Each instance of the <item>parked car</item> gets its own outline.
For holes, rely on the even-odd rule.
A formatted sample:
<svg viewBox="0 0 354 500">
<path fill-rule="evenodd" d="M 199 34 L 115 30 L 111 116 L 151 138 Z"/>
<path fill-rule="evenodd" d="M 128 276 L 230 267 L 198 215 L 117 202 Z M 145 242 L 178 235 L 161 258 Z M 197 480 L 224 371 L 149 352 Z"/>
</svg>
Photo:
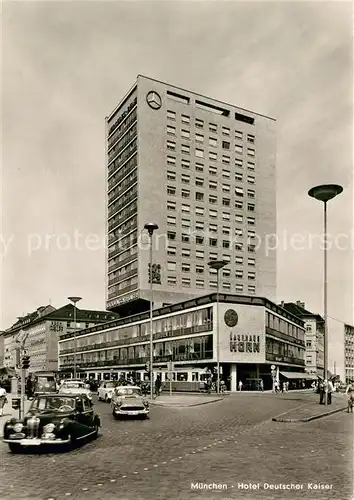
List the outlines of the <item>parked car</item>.
<svg viewBox="0 0 354 500">
<path fill-rule="evenodd" d="M 5 423 L 3 435 L 3 441 L 8 444 L 11 452 L 18 453 L 27 447 L 40 447 L 44 445 L 50 445 L 54 446 L 63 445 L 75 445 L 85 438 L 91 437 L 93 438 L 97 437 L 100 425 L 100 419 L 93 409 L 92 401 L 85 395 L 69 395 L 50 394 L 35 396 L 27 413 L 23 419 L 19 419 L 13 418 Z"/>
<path fill-rule="evenodd" d="M 59 388 L 59 394 L 65 395 L 68 394 L 82 394 L 86 395 L 89 399 L 92 399 L 92 394 L 90 389 L 85 382 L 81 381 L 72 380 L 68 380 L 63 382 L 63 383 Z"/>
<path fill-rule="evenodd" d="M 117 382 L 113 381 L 102 381 L 100 386 L 98 390 L 98 399 L 106 402 L 110 402 L 112 400 L 113 392 L 117 385 Z"/>
<path fill-rule="evenodd" d="M 139 386 L 118 386 L 114 391 L 111 403 L 113 417 L 117 419 L 123 416 L 129 416 L 149 418 L 150 409 L 148 400 L 143 395 Z"/>
</svg>

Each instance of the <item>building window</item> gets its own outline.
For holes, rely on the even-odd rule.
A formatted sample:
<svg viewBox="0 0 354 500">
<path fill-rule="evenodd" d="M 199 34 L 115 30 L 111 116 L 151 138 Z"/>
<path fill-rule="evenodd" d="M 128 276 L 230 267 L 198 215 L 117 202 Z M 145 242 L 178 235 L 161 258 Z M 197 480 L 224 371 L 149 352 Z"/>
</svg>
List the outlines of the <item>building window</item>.
<svg viewBox="0 0 354 500">
<path fill-rule="evenodd" d="M 226 164 L 230 164 L 230 157 L 225 155 L 222 155 L 222 163 Z"/>
<path fill-rule="evenodd" d="M 204 121 L 201 119 L 196 118 L 195 121 L 195 126 L 198 128 L 203 128 L 204 124 Z"/>
<path fill-rule="evenodd" d="M 187 115 L 182 114 L 181 117 L 181 119 L 182 123 L 186 124 L 190 124 L 190 117 Z"/>
<path fill-rule="evenodd" d="M 229 277 L 231 276 L 231 272 L 230 269 L 224 269 L 223 268 L 222 273 L 224 277 Z"/>
<path fill-rule="evenodd" d="M 190 249 L 182 248 L 181 253 L 182 257 L 186 257 L 189 258 L 191 254 L 191 250 Z"/>
<path fill-rule="evenodd" d="M 222 285 L 223 289 L 227 290 L 228 291 L 232 290 L 231 289 L 231 284 L 229 283 L 223 283 Z"/>
<path fill-rule="evenodd" d="M 255 177 L 251 175 L 248 175 L 247 178 L 247 182 L 250 184 L 255 184 Z"/>
<path fill-rule="evenodd" d="M 238 209 L 242 210 L 243 208 L 243 203 L 239 201 L 236 201 L 235 204 L 235 208 Z"/>
<path fill-rule="evenodd" d="M 177 195 L 176 194 L 176 188 L 173 186 L 167 186 L 167 194 L 173 196 Z"/>
<path fill-rule="evenodd" d="M 249 257 L 248 260 L 248 266 L 255 266 L 256 263 L 255 258 L 253 258 Z"/>
<path fill-rule="evenodd" d="M 204 184 L 204 179 L 202 178 L 196 177 L 195 182 L 196 186 L 203 186 Z"/>
<path fill-rule="evenodd" d="M 255 163 L 250 161 L 249 162 L 248 160 L 247 165 L 248 170 L 254 171 L 255 169 Z"/>
<path fill-rule="evenodd" d="M 181 181 L 182 183 L 186 183 L 189 184 L 190 182 L 190 176 L 186 174 L 182 174 L 181 177 Z"/>
<path fill-rule="evenodd" d="M 247 217 L 247 224 L 251 225 L 255 225 L 255 218 L 253 217 Z"/>
<path fill-rule="evenodd" d="M 189 263 L 182 263 L 182 272 L 190 272 L 190 270 L 191 268 Z"/>
<path fill-rule="evenodd" d="M 247 206 L 247 210 L 253 212 L 255 211 L 255 205 L 252 203 L 248 203 Z"/>
<path fill-rule="evenodd" d="M 241 159 L 236 158 L 235 161 L 235 166 L 241 168 L 243 167 L 243 160 Z"/>
<path fill-rule="evenodd" d="M 188 145 L 182 144 L 181 147 L 181 152 L 184 154 L 190 154 L 190 146 Z"/>
<path fill-rule="evenodd" d="M 243 197 L 243 188 L 237 187 L 236 186 L 235 191 L 236 196 L 241 197 Z"/>
<path fill-rule="evenodd" d="M 168 125 L 167 126 L 167 134 L 174 135 L 176 134 L 176 127 Z"/>
<path fill-rule="evenodd" d="M 209 238 L 209 246 L 217 247 L 215 246 L 217 246 L 217 239 L 215 238 Z"/>
<path fill-rule="evenodd" d="M 217 125 L 212 123 L 209 123 L 209 131 L 211 132 L 215 132 L 213 133 L 217 132 Z"/>
<path fill-rule="evenodd" d="M 227 240 L 223 240 L 223 248 L 230 248 L 230 242 Z"/>
<path fill-rule="evenodd" d="M 218 226 L 215 224 L 209 224 L 209 231 L 215 233 L 217 233 Z"/>
<path fill-rule="evenodd" d="M 222 184 L 222 192 L 224 192 L 228 193 L 232 190 L 231 189 L 230 185 L 224 184 Z"/>
<path fill-rule="evenodd" d="M 200 279 L 196 279 L 196 288 L 204 288 L 204 280 Z"/>
<path fill-rule="evenodd" d="M 196 250 L 196 258 L 199 259 L 203 260 L 204 258 L 204 251 L 200 250 Z"/>
<path fill-rule="evenodd" d="M 225 206 L 230 206 L 230 199 L 228 198 L 223 198 L 222 201 L 222 205 Z"/>
<path fill-rule="evenodd" d="M 253 239 L 257 236 L 256 235 L 255 231 L 251 230 L 248 230 L 248 238 L 252 240 Z"/>
<path fill-rule="evenodd" d="M 171 201 L 167 201 L 167 210 L 171 211 L 175 211 L 176 209 L 176 202 Z"/>
<path fill-rule="evenodd" d="M 196 148 L 195 153 L 196 157 L 200 158 L 204 158 L 204 151 L 201 149 Z"/>
<path fill-rule="evenodd" d="M 196 273 L 200 273 L 198 274 L 204 273 L 204 266 L 200 265 L 196 265 Z"/>
<path fill-rule="evenodd" d="M 235 151 L 237 154 L 241 154 L 243 153 L 243 149 L 241 145 L 235 145 Z"/>
<path fill-rule="evenodd" d="M 212 218 L 217 218 L 217 211 L 213 210 L 210 209 L 209 212 L 209 217 Z"/>
<path fill-rule="evenodd" d="M 243 243 L 241 242 L 236 242 L 235 245 L 235 250 L 238 251 L 243 251 Z"/>
<path fill-rule="evenodd" d="M 175 166 L 176 164 L 176 158 L 171 156 L 167 156 L 167 163 L 168 165 L 172 165 Z"/>
<path fill-rule="evenodd" d="M 239 237 L 243 237 L 243 229 L 241 228 L 235 228 L 235 235 Z"/>
<path fill-rule="evenodd" d="M 231 230 L 229 226 L 223 226 L 222 229 L 222 233 L 225 235 L 229 235 Z"/>
<path fill-rule="evenodd" d="M 204 170 L 204 165 L 202 163 L 198 163 L 198 161 L 195 165 L 195 170 L 199 172 L 203 172 Z"/>
<path fill-rule="evenodd" d="M 218 254 L 216 253 L 210 253 L 209 256 L 209 260 L 217 260 L 218 256 Z M 210 268 L 209 270 L 211 270 Z"/>
<path fill-rule="evenodd" d="M 255 155 L 255 150 L 251 148 L 248 148 L 247 150 L 247 154 L 250 156 L 254 157 Z"/>
<path fill-rule="evenodd" d="M 182 188 L 181 193 L 182 198 L 190 198 L 190 191 L 185 189 L 183 189 Z"/>
<path fill-rule="evenodd" d="M 243 180 L 243 175 L 240 173 L 235 173 L 235 180 L 239 182 L 242 182 Z"/>
<path fill-rule="evenodd" d="M 196 244 L 201 245 L 205 244 L 204 243 L 204 237 L 200 236 L 196 236 L 195 239 Z"/>
<path fill-rule="evenodd" d="M 222 259 L 226 261 L 226 262 L 230 262 L 231 260 L 231 259 L 230 255 L 226 254 L 223 254 Z"/>
<path fill-rule="evenodd" d="M 306 342 L 306 346 L 307 348 L 311 348 L 312 346 L 312 341 L 311 340 L 307 340 Z"/>
<path fill-rule="evenodd" d="M 235 291 L 238 292 L 243 292 L 243 285 L 241 284 L 236 284 L 235 287 Z"/>
<path fill-rule="evenodd" d="M 171 120 L 176 120 L 176 112 L 175 112 L 171 110 L 167 110 L 167 118 Z"/>
<path fill-rule="evenodd" d="M 213 161 L 217 161 L 217 153 L 215 152 L 209 151 L 209 159 Z"/>
<path fill-rule="evenodd" d="M 241 256 L 236 256 L 235 259 L 235 263 L 238 264 L 243 264 L 243 257 Z"/>
<path fill-rule="evenodd" d="M 170 271 L 176 271 L 176 262 L 169 261 L 168 263 L 167 261 L 167 270 Z"/>
<path fill-rule="evenodd" d="M 209 166 L 209 174 L 212 175 L 217 175 L 217 167 L 211 166 Z"/>
<path fill-rule="evenodd" d="M 171 151 L 175 151 L 176 149 L 176 142 L 172 141 L 167 141 L 167 149 Z"/>
<path fill-rule="evenodd" d="M 222 220 L 231 220 L 231 216 L 230 213 L 224 212 L 222 212 Z"/>
<path fill-rule="evenodd" d="M 173 171 L 167 171 L 167 179 L 170 180 L 176 180 L 176 173 Z"/>
<path fill-rule="evenodd" d="M 188 234 L 184 233 L 183 232 L 181 236 L 182 242 L 189 243 L 190 241 L 190 236 Z"/>
<path fill-rule="evenodd" d="M 217 182 L 215 181 L 209 181 L 209 189 L 216 190 L 217 188 Z"/>
<path fill-rule="evenodd" d="M 222 177 L 229 179 L 230 179 L 231 175 L 229 170 L 225 169 L 223 169 L 222 172 Z"/>
<path fill-rule="evenodd" d="M 196 230 L 199 231 L 203 231 L 204 229 L 204 222 L 202 221 L 196 221 L 195 226 L 196 226 Z"/>
<path fill-rule="evenodd" d="M 209 288 L 217 288 L 217 281 L 211 280 L 209 282 Z"/>
<path fill-rule="evenodd" d="M 190 169 L 190 161 L 187 159 L 183 159 L 182 157 L 181 162 L 181 167 L 184 169 Z"/>
<path fill-rule="evenodd" d="M 230 149 L 230 142 L 226 141 L 222 141 L 222 148 L 228 150 Z"/>
<path fill-rule="evenodd" d="M 254 143 L 255 143 L 255 136 L 250 134 L 247 134 L 247 142 Z"/>
<path fill-rule="evenodd" d="M 239 214 L 235 214 L 235 221 L 238 222 L 243 223 L 243 215 Z"/>
<path fill-rule="evenodd" d="M 168 216 L 167 219 L 167 224 L 170 225 L 176 225 L 176 217 Z"/>
<path fill-rule="evenodd" d="M 248 274 L 248 280 L 255 280 L 256 278 L 256 276 L 255 272 L 251 271 L 249 271 Z"/>
<path fill-rule="evenodd" d="M 176 254 L 176 248 L 174 247 L 168 247 L 167 250 L 167 254 L 173 256 L 171 255 L 175 256 Z"/>
<path fill-rule="evenodd" d="M 169 231 L 168 230 L 167 235 L 168 240 L 175 240 L 176 238 L 176 233 L 171 231 Z"/>
<path fill-rule="evenodd" d="M 186 213 L 190 213 L 190 205 L 184 204 L 182 204 L 181 207 L 181 212 Z"/>
<path fill-rule="evenodd" d="M 196 133 L 195 137 L 195 141 L 198 142 L 204 142 L 204 135 Z"/>
<path fill-rule="evenodd" d="M 209 137 L 209 146 L 213 147 L 217 147 L 217 139 L 212 137 Z"/>
<path fill-rule="evenodd" d="M 195 194 L 196 195 L 195 198 L 197 201 L 203 201 L 204 199 L 204 194 L 200 192 L 196 192 Z"/>
<path fill-rule="evenodd" d="M 252 252 L 251 253 L 255 252 L 255 245 L 248 245 L 248 252 Z"/>
<path fill-rule="evenodd" d="M 255 191 L 251 189 L 248 189 L 247 192 L 248 197 L 251 198 L 255 198 Z"/>
<path fill-rule="evenodd" d="M 167 282 L 168 286 L 176 286 L 177 281 L 176 277 L 168 276 L 167 278 Z"/>
<path fill-rule="evenodd" d="M 182 129 L 181 132 L 181 137 L 186 139 L 190 139 L 190 132 L 191 131 Z"/>
<path fill-rule="evenodd" d="M 186 278 L 182 277 L 181 281 L 182 287 L 190 287 L 191 285 L 191 280 L 190 278 Z"/>
<path fill-rule="evenodd" d="M 235 139 L 243 140 L 241 139 L 243 139 L 243 135 L 242 131 L 235 130 Z"/>
<path fill-rule="evenodd" d="M 222 134 L 225 135 L 229 136 L 230 134 L 230 128 L 226 127 L 222 127 Z"/>
<path fill-rule="evenodd" d="M 248 292 L 250 293 L 254 293 L 256 292 L 256 288 L 255 285 L 248 285 Z"/>
<path fill-rule="evenodd" d="M 184 228 L 190 228 L 190 220 L 186 219 L 181 219 L 181 227 Z"/>
<path fill-rule="evenodd" d="M 196 210 L 196 215 L 199 215 L 203 216 L 204 214 L 204 208 L 202 207 L 196 207 L 195 212 Z"/>
</svg>

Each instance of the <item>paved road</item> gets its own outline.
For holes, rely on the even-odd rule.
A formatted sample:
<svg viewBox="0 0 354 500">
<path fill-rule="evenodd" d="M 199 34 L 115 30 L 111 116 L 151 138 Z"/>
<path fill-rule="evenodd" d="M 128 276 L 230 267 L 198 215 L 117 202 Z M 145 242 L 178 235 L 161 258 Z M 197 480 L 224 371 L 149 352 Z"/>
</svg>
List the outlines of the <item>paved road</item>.
<svg viewBox="0 0 354 500">
<path fill-rule="evenodd" d="M 303 404 L 303 399 L 314 397 L 310 394 L 289 393 L 285 395 L 259 394 L 239 394 L 226 397 L 224 401 L 196 407 L 184 408 L 153 407 L 151 413 L 151 419 L 146 421 L 115 421 L 111 415 L 109 405 L 97 402 L 96 409 L 102 420 L 102 434 L 99 439 L 69 453 L 11 455 L 4 444 L 0 443 L 0 461 L 4 474 L 0 496 L 2 500 L 40 500 L 73 498 L 77 500 L 155 500 L 217 498 L 224 500 L 229 498 L 250 500 L 259 497 L 279 500 L 297 498 L 313 499 L 335 498 L 346 500 L 350 498 L 349 486 L 352 478 L 349 468 L 351 457 L 352 415 L 342 413 L 306 424 L 288 424 L 271 422 L 271 417 Z M 300 483 L 306 485 L 306 491 L 272 491 L 270 495 L 262 486 L 264 482 L 273 483 Z M 307 482 L 325 481 L 333 487 L 327 491 L 307 491 Z M 191 483 L 213 484 L 221 484 L 223 490 L 196 490 L 191 488 Z M 239 489 L 239 483 L 262 483 L 259 490 Z"/>
</svg>

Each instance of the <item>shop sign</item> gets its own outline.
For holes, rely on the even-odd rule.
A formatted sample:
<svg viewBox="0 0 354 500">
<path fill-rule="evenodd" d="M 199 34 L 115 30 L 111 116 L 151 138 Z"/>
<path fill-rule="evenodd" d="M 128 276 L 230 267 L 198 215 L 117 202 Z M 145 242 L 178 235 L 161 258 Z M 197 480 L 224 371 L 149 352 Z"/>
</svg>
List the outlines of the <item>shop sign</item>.
<svg viewBox="0 0 354 500">
<path fill-rule="evenodd" d="M 242 334 L 236 334 L 230 333 L 230 352 L 249 353 L 260 353 L 260 335 Z"/>
<path fill-rule="evenodd" d="M 107 307 L 111 307 L 115 306 L 120 305 L 133 300 L 139 298 L 139 293 L 136 292 L 136 293 L 129 294 L 121 298 L 110 301 L 107 303 Z"/>
<path fill-rule="evenodd" d="M 50 325 L 50 331 L 59 332 L 63 332 L 63 326 L 61 322 L 56 321 L 52 321 Z"/>
</svg>

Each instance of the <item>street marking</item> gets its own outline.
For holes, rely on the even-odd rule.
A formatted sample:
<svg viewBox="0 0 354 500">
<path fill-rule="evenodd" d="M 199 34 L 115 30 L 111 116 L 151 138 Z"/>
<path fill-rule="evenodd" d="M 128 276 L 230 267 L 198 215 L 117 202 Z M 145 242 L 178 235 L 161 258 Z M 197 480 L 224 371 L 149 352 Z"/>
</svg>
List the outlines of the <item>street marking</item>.
<svg viewBox="0 0 354 500">
<path fill-rule="evenodd" d="M 169 460 L 172 462 L 175 460 L 173 459 Z"/>
<path fill-rule="evenodd" d="M 65 496 L 71 496 L 71 494 L 72 493 L 69 492 L 65 493 Z"/>
<path fill-rule="evenodd" d="M 154 467 L 158 467 L 158 464 L 154 464 Z"/>
<path fill-rule="evenodd" d="M 126 478 L 128 476 L 124 475 L 123 474 L 122 478 Z"/>
<path fill-rule="evenodd" d="M 163 464 L 167 464 L 167 462 L 165 461 L 163 462 L 161 463 Z"/>
<path fill-rule="evenodd" d="M 182 459 L 182 456 L 179 456 L 181 457 L 177 457 L 180 459 Z"/>
<path fill-rule="evenodd" d="M 111 484 L 112 483 L 116 482 L 116 480 L 114 479 L 110 479 Z"/>
<path fill-rule="evenodd" d="M 82 488 L 82 491 L 88 491 L 88 488 Z"/>
<path fill-rule="evenodd" d="M 139 472 L 135 472 L 132 474 L 139 474 Z"/>
<path fill-rule="evenodd" d="M 102 483 L 98 483 L 97 486 L 103 486 L 103 484 Z"/>
<path fill-rule="evenodd" d="M 195 454 L 197 452 L 193 451 L 192 450 L 192 454 Z"/>
</svg>

